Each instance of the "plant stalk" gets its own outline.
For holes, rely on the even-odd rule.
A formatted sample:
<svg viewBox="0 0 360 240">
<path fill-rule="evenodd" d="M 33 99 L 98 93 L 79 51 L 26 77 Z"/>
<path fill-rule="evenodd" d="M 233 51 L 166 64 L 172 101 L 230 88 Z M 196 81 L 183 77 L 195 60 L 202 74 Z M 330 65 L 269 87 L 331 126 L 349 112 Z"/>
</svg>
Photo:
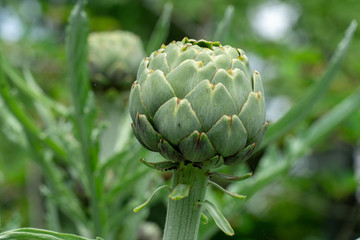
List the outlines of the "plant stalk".
<svg viewBox="0 0 360 240">
<path fill-rule="evenodd" d="M 205 195 L 208 182 L 208 171 L 195 167 L 191 164 L 186 164 L 188 165 L 181 164 L 179 169 L 173 171 L 172 186 L 172 190 L 179 184 L 185 184 L 190 185 L 189 195 L 183 199 L 177 200 L 169 199 L 163 240 L 196 240 L 198 235 L 201 213 L 201 207 L 198 202 L 203 202 Z"/>
</svg>

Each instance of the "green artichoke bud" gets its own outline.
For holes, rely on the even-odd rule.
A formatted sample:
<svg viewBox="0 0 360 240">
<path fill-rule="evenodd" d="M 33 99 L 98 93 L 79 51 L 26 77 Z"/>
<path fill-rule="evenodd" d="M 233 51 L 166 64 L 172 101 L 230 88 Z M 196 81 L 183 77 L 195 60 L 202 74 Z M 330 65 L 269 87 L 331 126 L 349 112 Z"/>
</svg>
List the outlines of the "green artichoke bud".
<svg viewBox="0 0 360 240">
<path fill-rule="evenodd" d="M 229 46 L 223 46 L 218 42 L 198 41 L 185 38 L 180 42 L 173 42 L 166 46 L 164 45 L 141 62 L 138 72 L 137 79 L 132 86 L 130 96 L 130 114 L 133 122 L 132 126 L 135 134 L 140 143 L 149 150 L 160 152 L 166 158 L 176 162 L 183 161 L 192 162 L 199 166 L 209 166 L 208 162 L 223 162 L 228 165 L 248 158 L 255 148 L 262 140 L 268 125 L 265 121 L 265 109 L 264 92 L 260 75 L 258 72 L 251 73 L 249 66 L 248 59 L 243 50 Z"/>
<path fill-rule="evenodd" d="M 137 70 L 140 62 L 145 56 L 144 48 L 140 38 L 132 32 L 118 30 L 117 31 L 103 32 L 96 32 L 89 34 L 88 40 L 89 48 L 88 60 L 89 62 L 91 76 L 91 80 L 95 89 L 107 89 L 111 87 L 121 90 L 128 90 L 135 79 Z"/>
</svg>

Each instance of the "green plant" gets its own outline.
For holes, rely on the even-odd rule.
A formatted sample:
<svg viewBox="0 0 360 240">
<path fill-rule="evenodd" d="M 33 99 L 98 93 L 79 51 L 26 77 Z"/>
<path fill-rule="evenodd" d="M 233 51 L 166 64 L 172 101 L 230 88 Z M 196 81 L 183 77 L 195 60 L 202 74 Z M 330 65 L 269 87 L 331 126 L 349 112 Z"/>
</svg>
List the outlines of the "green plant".
<svg viewBox="0 0 360 240">
<path fill-rule="evenodd" d="M 170 160 L 164 168 L 155 163 L 153 167 L 165 170 L 173 169 L 173 177 L 167 217 L 164 235 L 164 239 L 196 239 L 199 225 L 202 205 L 212 209 L 213 205 L 204 201 L 209 176 L 211 176 L 210 170 L 220 167 L 224 163 L 228 165 L 246 160 L 263 138 L 268 125 L 265 121 L 265 106 L 264 93 L 260 76 L 258 72 L 250 73 L 247 57 L 242 50 L 228 46 L 223 46 L 218 42 L 211 42 L 204 40 L 195 41 L 184 38 L 183 42 L 174 42 L 154 52 L 140 64 L 138 77 L 132 87 L 130 95 L 130 112 L 133 122 L 133 130 L 140 143 L 149 150 L 160 152 L 166 159 Z M 227 234 L 232 235 L 233 231 L 225 221 L 218 224 Z"/>
<path fill-rule="evenodd" d="M 131 134 L 131 118 L 127 115 L 126 92 L 116 96 L 126 101 L 108 104 L 106 111 L 100 103 L 99 95 L 94 97 L 88 84 L 87 71 L 87 22 L 81 1 L 74 10 L 67 35 L 67 56 L 70 74 L 65 88 L 55 89 L 65 93 L 65 100 L 56 101 L 53 93 L 47 87 L 47 82 L 59 82 L 52 78 L 51 64 L 39 70 L 38 65 L 31 63 L 31 70 L 21 64 L 31 52 L 35 53 L 36 63 L 41 60 L 41 51 L 48 52 L 49 57 L 63 56 L 62 43 L 57 43 L 55 53 L 51 44 L 28 46 L 26 41 L 14 44 L 18 55 L 9 54 L 12 50 L 0 41 L 0 65 L 0 214 L 1 220 L 0 239 L 93 239 L 97 236 L 107 239 L 136 239 L 144 221 L 151 220 L 154 210 L 159 214 L 158 208 L 163 202 L 158 202 L 136 214 L 131 210 L 149 195 L 149 191 L 166 182 L 170 171 L 153 173 L 138 164 L 137 159 L 146 158 L 149 162 L 142 162 L 159 169 L 175 167 L 172 162 L 158 163 L 160 157 L 142 148 Z M 318 206 L 320 196 L 322 203 L 330 200 L 319 193 L 317 200 L 308 190 L 302 192 L 302 186 L 294 186 L 293 171 L 306 157 L 311 158 L 311 152 L 326 147 L 331 148 L 335 129 L 344 134 L 338 127 L 345 125 L 353 138 L 358 136 L 359 89 L 354 90 L 358 73 L 356 51 L 350 51 L 346 64 L 341 67 L 357 24 L 352 23 L 323 76 L 317 81 L 313 80 L 326 65 L 327 55 L 321 52 L 331 52 L 336 42 L 341 38 L 338 30 L 343 28 L 352 14 L 344 10 L 349 3 L 331 3 L 321 6 L 321 14 L 333 9 L 330 20 L 338 26 L 330 29 L 324 27 L 323 17 L 318 17 L 314 28 L 314 14 L 311 19 L 305 9 L 317 4 L 299 2 L 309 23 L 304 29 L 301 21 L 295 29 L 301 33 L 305 28 L 310 40 L 320 35 L 321 44 L 311 41 L 305 47 L 295 48 L 287 43 L 263 43 L 247 30 L 245 15 L 248 7 L 259 3 L 255 2 L 229 6 L 223 19 L 212 36 L 208 34 L 205 38 L 235 45 L 240 43 L 251 51 L 278 65 L 278 70 L 286 72 L 279 75 L 286 92 L 298 92 L 292 97 L 302 96 L 288 113 L 278 121 L 270 125 L 263 143 L 246 162 L 254 169 L 253 162 L 259 162 L 253 177 L 249 180 L 239 183 L 226 181 L 247 178 L 252 174 L 246 174 L 241 178 L 234 178 L 227 175 L 240 175 L 249 171 L 245 164 L 236 164 L 231 167 L 223 166 L 216 170 L 229 174 L 211 174 L 212 188 L 207 189 L 206 198 L 211 202 L 203 201 L 202 206 L 210 210 L 218 224 L 227 232 L 233 234 L 230 226 L 214 206 L 219 207 L 231 224 L 239 237 L 261 239 L 257 234 L 259 221 L 249 220 L 247 210 L 257 207 L 258 193 L 268 192 L 275 193 L 284 181 L 293 189 L 305 194 L 293 202 L 299 205 Z M 193 36 L 204 22 L 209 23 L 206 12 L 189 21 L 186 8 L 194 13 L 197 3 L 187 4 L 176 5 L 174 18 L 170 22 L 171 4 L 167 4 L 150 38 L 137 28 L 131 29 L 141 35 L 148 55 L 165 42 L 170 24 L 173 28 L 170 39 L 182 38 L 184 34 Z M 344 186 L 344 178 L 328 172 L 328 179 L 322 184 L 335 193 L 336 200 L 353 193 L 354 178 L 349 173 Z M 199 233 L 199 240 L 224 239 L 214 221 L 202 215 Z M 101 7 L 101 1 L 90 1 L 87 9 L 94 21 L 101 23 L 101 16 L 94 12 L 94 5 Z M 181 184 L 169 197 L 176 199 L 186 196 L 188 187 Z M 266 82 L 272 71 L 263 72 L 269 101 L 273 96 L 269 86 L 277 89 L 278 84 Z M 240 192 L 247 195 L 247 201 L 235 201 L 220 192 L 224 191 L 238 198 L 244 197 L 230 192 Z M 182 178 L 181 174 L 190 171 L 180 163 L 183 172 L 174 176 L 178 181 L 193 182 L 191 178 Z M 264 212 L 259 216 L 274 225 L 278 223 L 277 219 Z M 276 239 L 290 239 L 295 237 L 288 227 L 278 226 L 291 233 L 290 237 L 269 236 Z M 138 19 L 139 25 L 150 26 L 143 21 L 150 22 L 147 14 Z M 20 203 L 12 202 L 11 193 L 20 192 Z M 61 4 L 44 10 L 46 14 L 61 9 Z M 294 224 L 309 238 L 308 229 L 303 230 L 297 218 Z M 23 185 L 18 188 L 11 182 L 15 175 Z M 315 187 L 319 187 L 312 177 L 308 177 L 308 183 Z M 155 5 L 145 9 L 156 10 L 156 16 L 161 8 Z M 126 17 L 127 6 L 121 5 L 124 10 L 118 15 Z M 222 4 L 213 9 L 224 11 L 226 6 Z M 48 229 L 52 231 L 20 227 L 30 226 Z M 178 16 L 180 7 L 185 16 L 179 20 Z M 149 202 L 154 193 L 144 204 L 134 210 L 139 210 Z M 340 69 L 339 81 L 332 82 Z M 284 200 L 291 192 L 287 193 L 278 197 Z M 60 232 L 71 232 L 82 236 L 64 234 Z M 273 199 L 266 197 L 267 202 L 259 202 L 270 204 Z M 157 189 L 170 188 L 166 183 Z M 325 207 L 321 205 L 316 211 L 323 211 Z M 353 78 L 351 89 L 346 87 Z M 24 1 L 29 4 L 43 1 Z M 111 15 L 120 9 L 105 13 Z M 20 71 L 12 65 L 22 66 Z M 320 8 L 314 9 L 317 17 Z M 356 5 L 350 9 L 356 13 Z M 235 24 L 230 25 L 233 15 Z M 287 218 L 285 213 L 277 216 Z M 25 181 L 29 189 L 24 190 Z M 314 212 L 303 212 L 311 216 Z M 134 16 L 140 12 L 131 12 Z"/>
<path fill-rule="evenodd" d="M 7 125 L 9 139 L 17 143 L 21 151 L 25 151 L 42 170 L 39 176 L 32 172 L 33 167 L 28 169 L 30 181 L 39 177 L 44 179 L 44 184 L 41 188 L 41 193 L 46 203 L 46 212 L 38 211 L 39 218 L 44 217 L 46 222 L 44 226 L 52 231 L 29 228 L 22 228 L 1 232 L 0 239 L 86 239 L 78 236 L 59 233 L 60 232 L 75 232 L 83 236 L 92 237 L 100 236 L 107 239 L 136 239 L 138 229 L 149 211 L 126 217 L 137 203 L 140 194 L 153 184 L 162 181 L 160 177 L 149 174 L 147 168 L 135 168 L 136 163 L 133 158 L 149 156 L 136 142 L 135 138 L 131 134 L 130 118 L 127 113 L 126 106 L 120 105 L 111 110 L 112 115 L 107 114 L 97 115 L 94 95 L 90 88 L 88 68 L 88 49 L 87 45 L 88 29 L 88 19 L 83 9 L 85 1 L 79 1 L 72 11 L 67 29 L 66 42 L 67 63 L 68 77 L 67 87 L 70 99 L 70 106 L 65 105 L 50 98 L 38 85 L 29 70 L 25 69 L 22 75 L 10 64 L 1 51 L 0 60 L 0 105 L 4 108 L 0 119 L 12 124 Z M 116 132 L 109 138 L 104 122 L 110 123 L 109 130 Z M 162 26 L 161 30 L 166 31 L 166 27 Z M 166 17 L 170 17 L 168 8 Z M 60 218 L 67 219 L 62 223 Z M 117 214 L 112 214 L 116 209 Z M 116 121 L 112 119 L 115 115 Z"/>
</svg>

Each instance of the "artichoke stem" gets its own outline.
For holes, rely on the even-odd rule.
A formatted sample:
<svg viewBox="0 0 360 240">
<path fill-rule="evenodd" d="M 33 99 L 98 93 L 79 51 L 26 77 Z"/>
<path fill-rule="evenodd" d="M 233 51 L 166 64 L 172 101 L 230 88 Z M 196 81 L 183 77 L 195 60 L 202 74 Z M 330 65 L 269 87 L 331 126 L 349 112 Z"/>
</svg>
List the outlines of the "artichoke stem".
<svg viewBox="0 0 360 240">
<path fill-rule="evenodd" d="M 168 206 L 163 240 L 195 240 L 197 239 L 201 215 L 201 207 L 199 202 L 203 202 L 205 195 L 208 182 L 208 170 L 201 169 L 190 164 L 184 165 L 186 164 L 181 163 L 179 169 L 173 170 L 172 185 L 172 190 L 179 184 L 185 184 L 190 185 L 189 195 L 183 199 L 177 200 L 168 199 Z"/>
</svg>

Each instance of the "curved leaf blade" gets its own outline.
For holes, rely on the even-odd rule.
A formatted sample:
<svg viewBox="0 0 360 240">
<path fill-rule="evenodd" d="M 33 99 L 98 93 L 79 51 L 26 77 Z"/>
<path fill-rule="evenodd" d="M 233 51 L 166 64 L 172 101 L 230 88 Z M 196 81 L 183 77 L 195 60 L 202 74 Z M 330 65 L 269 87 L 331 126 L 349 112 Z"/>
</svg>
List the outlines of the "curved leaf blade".
<svg viewBox="0 0 360 240">
<path fill-rule="evenodd" d="M 146 48 L 147 55 L 154 51 L 160 48 L 161 44 L 165 42 L 168 35 L 171 21 L 171 15 L 173 6 L 171 3 L 167 3 L 164 7 L 163 11 L 157 23 L 156 24 Z"/>
<path fill-rule="evenodd" d="M 60 233 L 52 231 L 40 229 L 32 228 L 18 228 L 20 229 L 16 229 L 0 233 L 0 240 L 15 240 L 19 239 L 20 240 L 26 239 L 41 240 L 102 240 L 101 238 L 91 239 L 83 237 L 76 235 L 64 233 Z"/>
<path fill-rule="evenodd" d="M 273 124 L 270 124 L 264 139 L 263 143 L 257 151 L 264 148 L 264 147 L 280 138 L 290 131 L 300 122 L 308 116 L 310 112 L 317 102 L 319 102 L 325 94 L 336 75 L 339 71 L 353 37 L 355 31 L 357 27 L 357 23 L 354 19 L 347 29 L 344 37 L 338 45 L 337 49 L 335 53 L 331 59 L 328 67 L 325 73 L 317 83 L 312 85 L 308 91 L 304 95 L 282 118 Z"/>
<path fill-rule="evenodd" d="M 167 185 L 163 185 L 159 187 L 150 195 L 150 196 L 144 203 L 140 205 L 133 209 L 133 213 L 134 211 L 135 213 L 139 211 L 147 205 L 151 200 L 157 192 L 165 188 L 167 188 L 170 192 L 170 187 Z"/>
<path fill-rule="evenodd" d="M 215 205 L 214 205 L 210 202 L 206 200 L 200 204 L 207 209 L 212 216 L 217 226 L 226 234 L 230 236 L 232 236 L 235 234 L 234 231 L 229 223 L 222 213 L 217 209 Z"/>
<path fill-rule="evenodd" d="M 228 36 L 231 24 L 234 14 L 234 7 L 231 5 L 230 5 L 226 8 L 223 19 L 221 20 L 219 24 L 218 24 L 213 36 L 213 41 L 217 41 L 221 42 L 226 41 L 226 40 Z"/>
</svg>

